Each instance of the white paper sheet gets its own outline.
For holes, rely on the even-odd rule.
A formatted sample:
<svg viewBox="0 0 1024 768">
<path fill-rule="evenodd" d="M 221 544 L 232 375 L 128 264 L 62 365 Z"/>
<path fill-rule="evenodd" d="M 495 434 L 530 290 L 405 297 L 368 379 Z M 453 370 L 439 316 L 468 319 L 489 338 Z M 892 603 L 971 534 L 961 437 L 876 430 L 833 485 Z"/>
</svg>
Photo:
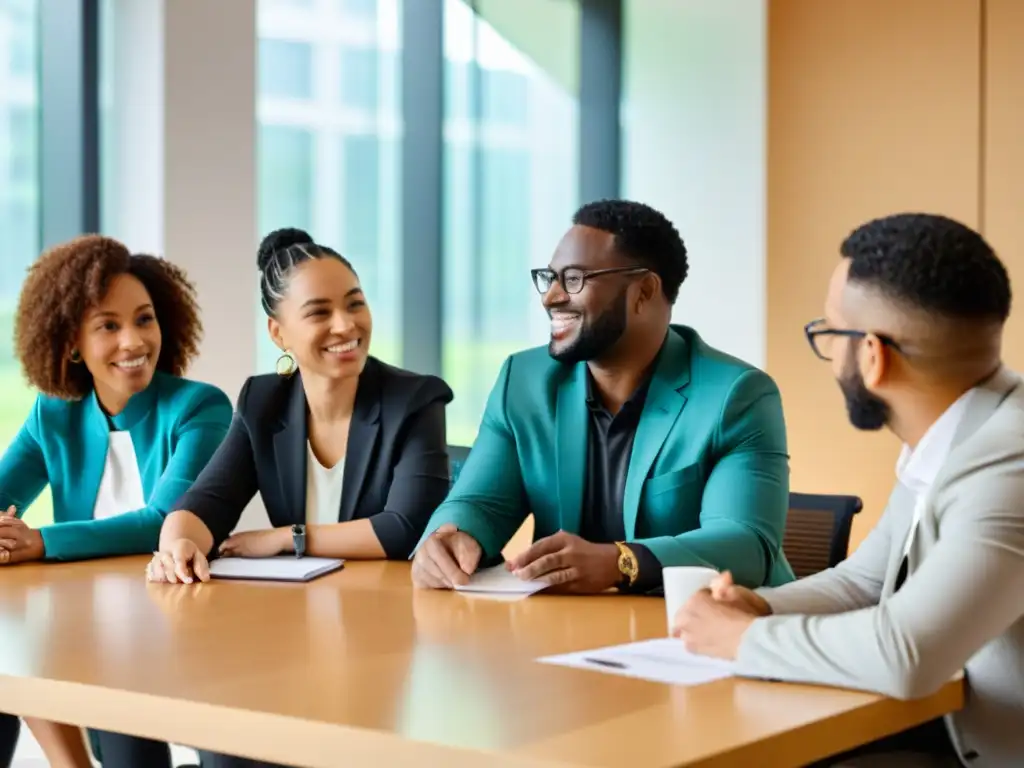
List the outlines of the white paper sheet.
<svg viewBox="0 0 1024 768">
<path fill-rule="evenodd" d="M 478 571 L 471 576 L 468 584 L 464 586 L 455 586 L 456 591 L 475 593 L 488 593 L 527 596 L 548 587 L 546 583 L 539 581 L 524 581 L 512 574 L 503 564 Z"/>
<path fill-rule="evenodd" d="M 687 651 L 680 640 L 672 638 L 656 639 L 568 654 L 539 658 L 538 662 L 585 669 L 675 685 L 697 685 L 732 676 L 734 667 L 732 662 L 694 654 Z"/>
<path fill-rule="evenodd" d="M 266 558 L 253 558 L 229 557 L 219 558 L 210 563 L 211 576 L 215 578 L 253 580 L 292 581 L 306 582 L 342 567 L 344 560 L 311 557 L 296 558 L 293 554 Z"/>
</svg>

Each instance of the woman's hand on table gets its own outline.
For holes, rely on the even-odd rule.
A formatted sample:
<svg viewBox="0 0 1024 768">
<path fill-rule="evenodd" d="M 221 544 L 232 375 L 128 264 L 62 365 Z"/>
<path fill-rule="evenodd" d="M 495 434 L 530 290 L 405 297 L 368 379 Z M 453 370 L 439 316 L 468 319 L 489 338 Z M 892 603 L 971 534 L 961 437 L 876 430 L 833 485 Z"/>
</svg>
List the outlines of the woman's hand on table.
<svg viewBox="0 0 1024 768">
<path fill-rule="evenodd" d="M 192 584 L 196 581 L 205 582 L 210 580 L 209 564 L 206 556 L 190 539 L 179 539 L 174 541 L 167 547 L 155 553 L 146 567 L 146 576 L 148 581 L 155 582 Z"/>
<path fill-rule="evenodd" d="M 293 551 L 293 544 L 290 527 L 280 527 L 261 530 L 247 531 L 234 534 L 223 541 L 218 550 L 221 557 L 240 557 L 255 558 L 272 557 L 288 551 Z"/>
</svg>

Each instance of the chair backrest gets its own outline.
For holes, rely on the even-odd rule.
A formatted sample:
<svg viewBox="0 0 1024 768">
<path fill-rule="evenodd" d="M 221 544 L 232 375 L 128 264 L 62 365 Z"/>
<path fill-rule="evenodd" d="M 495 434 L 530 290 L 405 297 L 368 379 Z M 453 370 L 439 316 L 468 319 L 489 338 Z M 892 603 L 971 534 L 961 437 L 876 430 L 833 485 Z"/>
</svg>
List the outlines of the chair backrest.
<svg viewBox="0 0 1024 768">
<path fill-rule="evenodd" d="M 859 497 L 853 496 L 791 493 L 789 499 L 789 510 L 783 542 L 783 551 L 798 579 L 835 566 L 847 557 L 853 516 L 861 511 L 863 504 Z"/>
<path fill-rule="evenodd" d="M 453 445 L 448 445 L 447 448 L 449 459 L 450 487 L 454 486 L 460 472 L 468 456 L 470 451 L 469 447 Z"/>
</svg>

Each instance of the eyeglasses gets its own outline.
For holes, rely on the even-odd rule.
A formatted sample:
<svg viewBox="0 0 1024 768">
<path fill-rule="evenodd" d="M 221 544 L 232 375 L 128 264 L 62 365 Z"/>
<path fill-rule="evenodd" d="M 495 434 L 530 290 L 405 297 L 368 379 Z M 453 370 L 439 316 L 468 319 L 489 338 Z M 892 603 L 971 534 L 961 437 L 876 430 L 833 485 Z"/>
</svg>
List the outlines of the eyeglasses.
<svg viewBox="0 0 1024 768">
<path fill-rule="evenodd" d="M 839 338 L 863 338 L 869 335 L 868 331 L 845 329 L 836 329 L 828 327 L 824 319 L 816 319 L 807 324 L 804 329 L 809 344 L 816 355 L 821 359 L 827 361 L 832 360 L 835 341 Z M 899 344 L 889 337 L 881 334 L 874 334 L 882 343 L 891 347 L 898 352 L 903 352 Z"/>
<path fill-rule="evenodd" d="M 567 294 L 578 294 L 583 288 L 587 280 L 593 277 L 610 274 L 638 274 L 648 272 L 648 268 L 637 265 L 636 266 L 599 269 L 600 270 L 586 270 L 574 267 L 564 268 L 560 273 L 548 268 L 531 269 L 531 274 L 534 285 L 539 293 L 546 294 L 556 280 Z"/>
</svg>

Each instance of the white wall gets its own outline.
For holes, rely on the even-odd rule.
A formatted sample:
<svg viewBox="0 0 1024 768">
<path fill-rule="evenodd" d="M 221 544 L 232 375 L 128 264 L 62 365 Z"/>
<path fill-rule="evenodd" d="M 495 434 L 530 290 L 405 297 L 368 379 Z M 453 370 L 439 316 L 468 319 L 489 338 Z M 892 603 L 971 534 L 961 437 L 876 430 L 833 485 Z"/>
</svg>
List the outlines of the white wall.
<svg viewBox="0 0 1024 768">
<path fill-rule="evenodd" d="M 626 0 L 623 92 L 623 196 L 648 203 L 668 216 L 680 231 L 689 252 L 690 274 L 683 286 L 673 315 L 674 321 L 693 325 L 709 343 L 763 368 L 766 362 L 766 161 L 767 19 L 766 0 Z"/>
<path fill-rule="evenodd" d="M 256 361 L 257 285 L 255 253 L 258 239 L 256 215 L 256 3 L 251 0 L 115 0 L 113 79 L 105 108 L 111 125 L 113 156 L 104 160 L 105 207 L 103 219 L 106 233 L 123 240 L 132 250 L 156 253 L 184 268 L 196 287 L 205 331 L 200 356 L 188 376 L 220 386 L 234 401 L 245 379 L 254 373 Z M 266 515 L 258 500 L 246 511 L 240 528 L 266 527 Z"/>
</svg>

